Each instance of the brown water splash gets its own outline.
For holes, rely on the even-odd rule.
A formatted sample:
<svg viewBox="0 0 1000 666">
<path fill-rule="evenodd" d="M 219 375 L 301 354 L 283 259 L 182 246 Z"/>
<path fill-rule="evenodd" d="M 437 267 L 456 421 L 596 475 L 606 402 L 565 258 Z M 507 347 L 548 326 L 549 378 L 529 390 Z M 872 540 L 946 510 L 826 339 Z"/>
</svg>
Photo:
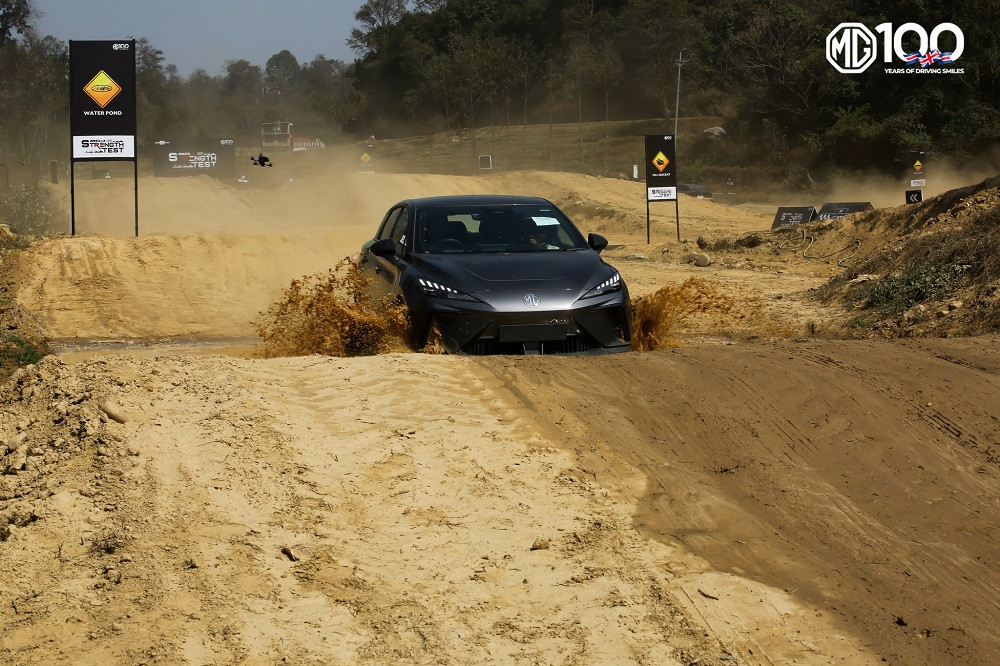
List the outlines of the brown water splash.
<svg viewBox="0 0 1000 666">
<path fill-rule="evenodd" d="M 678 329 L 687 318 L 700 314 L 725 314 L 734 308 L 734 300 L 714 284 L 699 278 L 690 278 L 679 284 L 668 285 L 649 295 L 633 299 L 633 329 L 632 350 L 637 351 L 646 351 L 676 347 L 681 343 L 677 338 Z"/>
<path fill-rule="evenodd" d="M 264 355 L 268 357 L 306 355 L 315 353 L 336 356 L 360 356 L 410 350 L 408 345 L 409 327 L 405 309 L 401 304 L 375 302 L 369 290 L 370 281 L 351 258 L 345 258 L 327 273 L 307 276 L 293 281 L 276 302 L 260 315 L 254 326 L 262 341 Z"/>
</svg>

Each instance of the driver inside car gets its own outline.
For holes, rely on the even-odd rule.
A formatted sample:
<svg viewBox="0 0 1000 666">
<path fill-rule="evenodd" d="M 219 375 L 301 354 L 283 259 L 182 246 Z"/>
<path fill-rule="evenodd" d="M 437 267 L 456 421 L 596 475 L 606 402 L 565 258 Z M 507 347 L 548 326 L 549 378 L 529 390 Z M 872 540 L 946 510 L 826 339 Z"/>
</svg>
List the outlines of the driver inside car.
<svg viewBox="0 0 1000 666">
<path fill-rule="evenodd" d="M 556 250 L 560 248 L 552 243 L 552 235 L 549 228 L 532 224 L 523 239 L 523 246 L 535 250 Z"/>
<path fill-rule="evenodd" d="M 429 213 L 424 221 L 421 233 L 422 245 L 425 251 L 436 252 L 447 252 L 464 251 L 468 243 L 468 231 L 465 225 L 461 221 L 449 219 L 446 213 Z"/>
</svg>

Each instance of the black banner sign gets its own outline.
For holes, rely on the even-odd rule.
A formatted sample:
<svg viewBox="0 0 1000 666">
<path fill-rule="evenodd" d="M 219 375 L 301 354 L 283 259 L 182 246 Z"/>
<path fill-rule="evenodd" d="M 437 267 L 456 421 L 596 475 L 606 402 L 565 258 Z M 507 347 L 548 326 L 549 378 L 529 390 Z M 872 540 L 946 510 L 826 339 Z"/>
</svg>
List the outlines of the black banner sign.
<svg viewBox="0 0 1000 666">
<path fill-rule="evenodd" d="M 905 194 L 905 204 L 911 204 L 920 203 L 922 200 L 922 189 L 916 189 L 914 190 L 907 190 Z"/>
<path fill-rule="evenodd" d="M 236 177 L 236 151 L 235 140 L 231 138 L 200 138 L 184 140 L 161 140 L 154 142 L 153 157 L 154 177 L 167 177 L 201 175 L 209 175 L 218 179 L 232 179 Z"/>
<path fill-rule="evenodd" d="M 819 212 L 818 219 L 821 220 L 836 219 L 854 213 L 872 210 L 874 206 L 869 202 L 842 202 L 838 203 L 824 203 Z"/>
<path fill-rule="evenodd" d="M 645 135 L 645 150 L 647 201 L 677 200 L 677 185 L 675 143 L 673 135 Z"/>
<path fill-rule="evenodd" d="M 926 162 L 925 151 L 921 150 L 914 150 L 909 152 L 909 159 L 911 171 L 911 179 L 917 179 L 926 178 L 927 169 Z"/>
<path fill-rule="evenodd" d="M 374 173 L 376 168 L 375 163 L 376 151 L 375 138 L 373 136 L 366 140 L 359 143 L 359 154 L 358 171 L 366 173 Z"/>
<path fill-rule="evenodd" d="M 108 41 L 82 41 L 70 40 L 70 125 L 73 160 L 135 160 L 136 110 L 136 67 L 135 40 Z"/>
<path fill-rule="evenodd" d="M 771 229 L 775 229 L 794 226 L 800 224 L 811 222 L 815 219 L 817 213 L 815 207 L 809 206 L 804 207 L 778 207 Z"/>
</svg>

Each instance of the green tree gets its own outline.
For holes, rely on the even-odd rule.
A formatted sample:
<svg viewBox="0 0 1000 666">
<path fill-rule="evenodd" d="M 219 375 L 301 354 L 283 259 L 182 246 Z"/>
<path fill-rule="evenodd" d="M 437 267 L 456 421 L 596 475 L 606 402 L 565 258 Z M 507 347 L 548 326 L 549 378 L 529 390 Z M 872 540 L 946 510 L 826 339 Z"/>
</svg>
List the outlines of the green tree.
<svg viewBox="0 0 1000 666">
<path fill-rule="evenodd" d="M 24 35 L 32 25 L 37 13 L 31 0 L 0 0 L 0 48 L 12 40 L 14 32 Z"/>
<path fill-rule="evenodd" d="M 0 50 L 0 133 L 3 139 L 0 153 L 9 153 L 20 162 L 31 163 L 56 154 L 55 146 L 68 148 L 64 132 L 56 132 L 67 125 L 68 93 L 66 82 L 68 75 L 68 50 L 66 44 L 50 36 L 39 38 L 32 29 L 26 28 L 21 45 L 11 44 Z"/>
<path fill-rule="evenodd" d="M 280 93 L 289 92 L 294 86 L 300 74 L 300 66 L 294 55 L 286 49 L 269 57 L 265 67 L 265 81 L 268 86 Z"/>
<path fill-rule="evenodd" d="M 407 0 L 366 0 L 355 14 L 355 20 L 361 24 L 361 28 L 353 28 L 347 43 L 354 51 L 363 56 L 380 51 L 388 39 L 391 29 L 402 17 L 406 12 Z"/>
</svg>

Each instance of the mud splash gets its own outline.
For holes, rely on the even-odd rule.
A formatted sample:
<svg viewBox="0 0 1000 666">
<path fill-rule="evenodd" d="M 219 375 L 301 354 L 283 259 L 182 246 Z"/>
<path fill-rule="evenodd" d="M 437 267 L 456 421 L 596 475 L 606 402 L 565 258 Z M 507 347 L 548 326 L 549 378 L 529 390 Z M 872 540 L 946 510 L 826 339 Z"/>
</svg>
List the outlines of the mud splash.
<svg viewBox="0 0 1000 666">
<path fill-rule="evenodd" d="M 408 320 L 403 305 L 375 303 L 368 289 L 369 280 L 359 269 L 354 259 L 346 258 L 325 274 L 316 274 L 294 280 L 278 299 L 252 325 L 262 341 L 260 351 L 266 357 L 291 356 L 317 354 L 336 356 L 361 356 L 411 350 L 407 343 L 409 336 Z"/>
<path fill-rule="evenodd" d="M 701 278 L 689 278 L 682 283 L 666 286 L 649 295 L 633 299 L 633 330 L 632 351 L 647 351 L 677 347 L 681 344 L 677 336 L 681 325 L 692 316 L 702 314 L 728 314 L 734 309 L 735 301 L 717 286 Z"/>
<path fill-rule="evenodd" d="M 263 357 L 272 357 L 320 354 L 335 356 L 360 356 L 413 351 L 409 344 L 409 324 L 404 305 L 374 302 L 368 289 L 369 279 L 350 258 L 345 258 L 331 271 L 294 280 L 276 301 L 252 324 L 261 340 L 257 350 Z M 633 299 L 633 352 L 672 348 L 681 345 L 679 335 L 693 318 L 708 315 L 717 320 L 711 328 L 714 332 L 726 334 L 730 328 L 723 323 L 731 319 L 745 320 L 746 316 L 733 297 L 725 293 L 721 287 L 701 278 L 690 278 L 681 283 L 664 286 L 653 294 Z M 422 353 L 444 353 L 437 332 L 433 331 Z"/>
</svg>

